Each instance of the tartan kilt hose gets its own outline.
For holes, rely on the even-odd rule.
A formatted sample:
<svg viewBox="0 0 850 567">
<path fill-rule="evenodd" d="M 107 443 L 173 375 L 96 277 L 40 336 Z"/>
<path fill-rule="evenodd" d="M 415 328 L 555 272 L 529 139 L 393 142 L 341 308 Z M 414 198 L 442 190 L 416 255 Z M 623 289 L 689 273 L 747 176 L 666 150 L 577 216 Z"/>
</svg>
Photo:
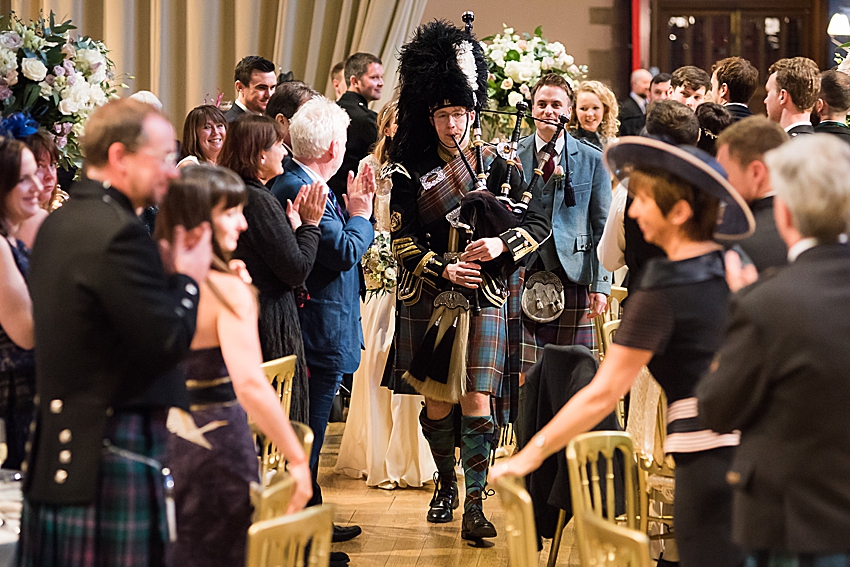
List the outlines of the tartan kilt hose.
<svg viewBox="0 0 850 567">
<path fill-rule="evenodd" d="M 168 539 L 162 474 L 149 466 L 109 453 L 103 456 L 98 478 L 97 492 L 94 503 L 82 506 L 61 506 L 32 503 L 24 500 L 16 564 L 20 567 L 155 567 L 166 565 L 166 543 Z M 161 461 L 165 454 L 168 434 L 165 423 L 165 410 L 145 414 L 117 412 L 107 421 L 105 436 L 114 446 Z"/>
<path fill-rule="evenodd" d="M 561 268 L 555 272 L 564 286 L 565 309 L 559 318 L 548 323 L 538 323 L 531 320 L 524 314 L 519 306 L 520 294 L 511 293 L 511 300 L 517 303 L 511 314 L 517 313 L 518 319 L 511 317 L 512 334 L 516 335 L 519 346 L 518 360 L 520 361 L 520 372 L 525 374 L 538 359 L 545 345 L 552 344 L 565 346 L 584 345 L 598 356 L 598 345 L 593 321 L 588 318 L 589 302 L 588 286 L 577 284 L 567 279 Z M 535 273 L 535 266 L 526 270 L 522 270 L 520 288 L 525 281 L 525 277 Z"/>
<path fill-rule="evenodd" d="M 516 395 L 511 395 L 510 379 L 508 369 L 508 308 L 507 303 L 501 307 L 483 306 L 478 315 L 471 314 L 467 354 L 467 379 L 466 388 L 468 392 L 483 392 L 491 395 L 491 409 L 499 424 L 504 424 L 510 419 L 511 401 Z M 396 353 L 393 384 L 395 393 L 416 394 L 415 390 L 400 378 L 408 368 L 428 329 L 429 322 L 434 308 L 433 303 L 438 291 L 423 285 L 420 300 L 410 307 L 399 302 L 395 343 Z"/>
</svg>

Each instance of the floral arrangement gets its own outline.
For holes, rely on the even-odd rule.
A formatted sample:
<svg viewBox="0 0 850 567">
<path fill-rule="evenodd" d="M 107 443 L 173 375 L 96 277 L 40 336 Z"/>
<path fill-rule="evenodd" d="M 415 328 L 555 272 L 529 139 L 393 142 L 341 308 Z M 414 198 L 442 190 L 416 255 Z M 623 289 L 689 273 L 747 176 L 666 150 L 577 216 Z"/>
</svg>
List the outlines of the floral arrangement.
<svg viewBox="0 0 850 567">
<path fill-rule="evenodd" d="M 71 38 L 70 31 L 76 29 L 68 20 L 56 26 L 52 11 L 48 21 L 43 17 L 25 24 L 13 12 L 4 27 L 0 28 L 0 102 L 4 116 L 23 112 L 52 134 L 60 153 L 60 166 L 66 169 L 82 167 L 82 159 L 79 142 L 89 115 L 112 98 L 117 98 L 117 85 L 113 86 L 115 64 L 107 57 L 108 51 L 103 43 L 87 37 Z"/>
<path fill-rule="evenodd" d="M 556 73 L 562 75 L 571 86 L 586 76 L 588 68 L 584 65 L 577 65 L 573 57 L 567 53 L 563 44 L 559 42 L 548 42 L 542 35 L 542 25 L 536 28 L 533 35 L 528 33 L 516 34 L 513 29 L 504 25 L 504 33 L 482 39 L 481 43 L 488 62 L 488 94 L 491 109 L 512 111 L 517 103 L 523 100 L 531 101 L 531 89 L 541 76 L 548 73 Z M 487 137 L 491 137 L 495 134 L 507 137 L 513 127 L 514 117 L 486 114 L 482 118 L 492 130 Z"/>
<path fill-rule="evenodd" d="M 392 254 L 391 247 L 391 238 L 389 234 L 382 232 L 378 232 L 372 244 L 362 258 L 362 262 L 367 290 L 367 300 L 374 296 L 393 291 L 397 283 L 397 264 Z"/>
</svg>

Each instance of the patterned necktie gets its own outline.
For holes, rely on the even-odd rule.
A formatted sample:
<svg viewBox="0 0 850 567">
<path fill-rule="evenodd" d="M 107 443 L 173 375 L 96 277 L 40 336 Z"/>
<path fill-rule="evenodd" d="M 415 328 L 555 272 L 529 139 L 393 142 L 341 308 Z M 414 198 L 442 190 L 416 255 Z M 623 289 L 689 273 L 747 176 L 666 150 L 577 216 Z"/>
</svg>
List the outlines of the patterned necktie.
<svg viewBox="0 0 850 567">
<path fill-rule="evenodd" d="M 333 191 L 328 187 L 328 197 L 333 206 L 342 218 L 346 218 L 345 217 L 343 210 L 340 206 Z"/>
<path fill-rule="evenodd" d="M 555 166 L 556 156 L 552 156 L 545 164 L 542 169 L 544 183 L 548 182 L 554 170 Z"/>
</svg>

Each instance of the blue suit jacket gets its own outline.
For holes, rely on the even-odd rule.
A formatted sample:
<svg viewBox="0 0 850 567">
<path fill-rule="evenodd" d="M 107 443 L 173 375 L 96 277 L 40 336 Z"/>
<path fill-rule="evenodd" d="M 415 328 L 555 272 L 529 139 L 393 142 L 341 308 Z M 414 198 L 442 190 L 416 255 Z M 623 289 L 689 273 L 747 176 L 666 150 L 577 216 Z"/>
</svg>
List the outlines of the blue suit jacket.
<svg viewBox="0 0 850 567">
<path fill-rule="evenodd" d="M 363 340 L 359 304 L 361 274 L 360 269 L 361 258 L 373 241 L 374 234 L 371 222 L 359 216 L 349 217 L 345 212 L 343 217 L 329 199 L 319 226 L 321 234 L 316 261 L 306 281 L 306 285 L 310 298 L 299 311 L 307 365 L 314 369 L 352 373 L 358 368 Z M 285 207 L 287 199 L 294 201 L 301 186 L 312 183 L 308 174 L 293 160 L 284 167 L 284 173 L 275 179 L 271 191 Z"/>
<path fill-rule="evenodd" d="M 552 232 L 559 260 L 568 278 L 575 283 L 590 286 L 589 292 L 610 294 L 611 273 L 603 268 L 597 258 L 597 250 L 611 203 L 612 193 L 611 179 L 603 164 L 601 151 L 579 142 L 566 133 L 565 149 L 562 153 L 560 165 L 566 170 L 568 156 L 576 203 L 572 208 L 565 204 L 563 190 L 555 191 L 551 222 Z M 526 183 L 531 180 L 536 159 L 535 134 L 518 141 L 518 156 L 521 162 Z M 538 187 L 534 189 L 535 197 L 540 198 L 541 189 L 538 181 Z M 555 180 L 551 178 L 546 186 L 552 189 Z"/>
</svg>

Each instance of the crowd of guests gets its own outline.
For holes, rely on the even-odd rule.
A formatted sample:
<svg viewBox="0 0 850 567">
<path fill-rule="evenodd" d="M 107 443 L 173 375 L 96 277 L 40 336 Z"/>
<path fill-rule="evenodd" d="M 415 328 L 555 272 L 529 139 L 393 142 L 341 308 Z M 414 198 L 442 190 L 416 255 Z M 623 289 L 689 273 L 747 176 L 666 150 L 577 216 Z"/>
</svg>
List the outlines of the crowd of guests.
<svg viewBox="0 0 850 567">
<path fill-rule="evenodd" d="M 763 78 L 747 60 L 730 56 L 706 71 L 689 65 L 666 73 L 632 72 L 630 96 L 619 104 L 610 88 L 592 79 L 572 85 L 558 74 L 545 74 L 529 93 L 535 132 L 517 143 L 518 169 L 488 147 L 477 157 L 490 171 L 483 181 L 473 176 L 471 132 L 477 107 L 487 98 L 486 72 L 472 82 L 456 60 L 437 70 L 429 63 L 464 48 L 483 65 L 482 49 L 462 30 L 438 21 L 421 27 L 401 50 L 399 94 L 378 113 L 369 108 L 384 87 L 382 61 L 359 52 L 333 68 L 334 102 L 300 81 L 279 80 L 274 63 L 256 55 L 243 58 L 234 71 L 236 98 L 228 112 L 210 104 L 197 107 L 186 116 L 178 154 L 174 130 L 159 109 L 138 100 L 113 101 L 92 114 L 83 139 L 85 165 L 68 198 L 57 185 L 57 150 L 49 133 L 33 130 L 0 137 L 0 236 L 0 403 L 9 454 L 3 466 L 26 473 L 18 565 L 241 565 L 252 512 L 248 487 L 259 480 L 249 417 L 285 454 L 297 487 L 289 511 L 322 503 L 318 461 L 334 400 L 344 378 L 361 367 L 361 351 L 380 358 L 374 369 L 394 395 L 425 397 L 392 418 L 419 425 L 433 462 L 435 489 L 425 520 L 450 523 L 460 505 L 455 448 L 464 472 L 462 538 L 476 541 L 498 535 L 483 511 L 488 476 L 527 475 L 581 431 L 590 429 L 610 412 L 646 365 L 668 395 L 667 450 L 676 460 L 676 537 L 683 566 L 766 565 L 802 558 L 817 566 L 849 560 L 850 494 L 841 479 L 850 472 L 847 413 L 850 391 L 842 376 L 847 303 L 850 140 L 850 77 L 801 57 L 778 60 Z M 579 347 L 594 365 L 598 347 L 592 319 L 606 311 L 614 271 L 628 265 L 629 300 L 619 332 L 594 378 L 515 456 L 489 471 L 490 455 L 502 426 L 516 420 L 518 388 L 549 345 Z M 399 282 L 380 333 L 364 337 L 359 305 L 365 293 L 361 261 L 377 234 L 390 234 Z M 291 354 L 298 356 L 290 415 L 285 415 L 259 364 Z M 311 454 L 305 455 L 288 420 L 307 422 L 316 435 Z M 747 104 L 761 81 L 765 83 L 767 117 L 752 116 Z M 335 543 L 358 536 L 360 526 L 333 526 Z M 473 187 L 501 200 L 465 201 Z M 348 564 L 345 553 L 333 552 L 331 565 Z M 507 214 L 501 202 L 513 203 L 522 215 Z"/>
</svg>

